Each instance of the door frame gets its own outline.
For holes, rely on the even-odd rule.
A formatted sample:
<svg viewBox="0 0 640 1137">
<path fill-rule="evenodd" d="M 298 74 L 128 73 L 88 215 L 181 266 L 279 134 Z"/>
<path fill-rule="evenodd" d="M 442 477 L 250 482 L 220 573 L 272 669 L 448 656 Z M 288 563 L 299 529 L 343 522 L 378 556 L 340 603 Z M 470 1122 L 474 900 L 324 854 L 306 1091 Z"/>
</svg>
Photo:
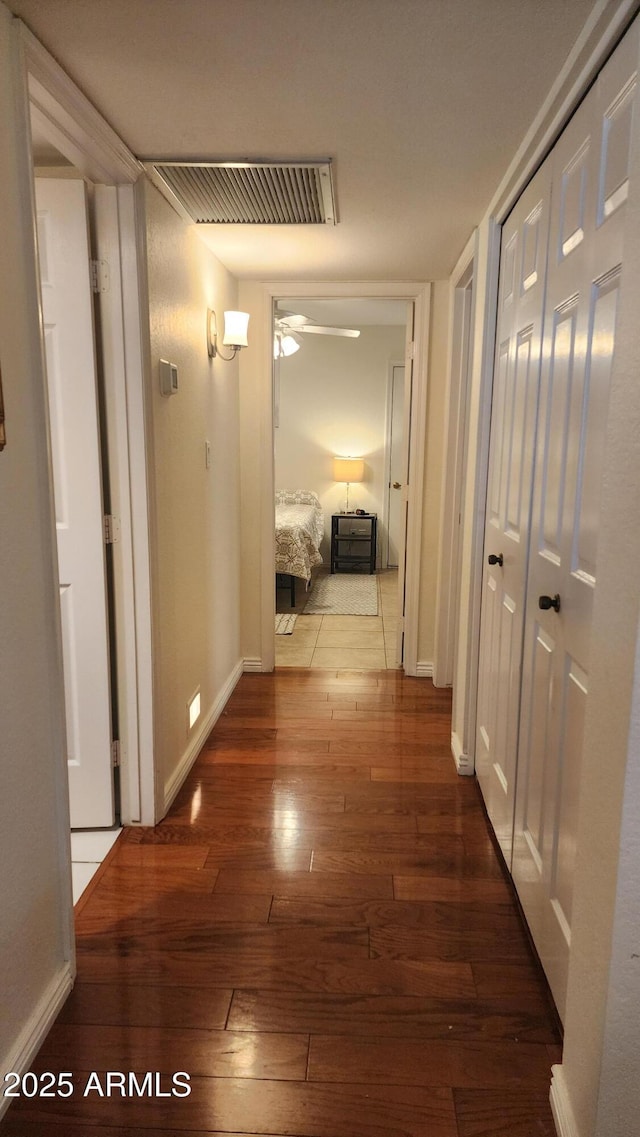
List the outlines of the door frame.
<svg viewBox="0 0 640 1137">
<path fill-rule="evenodd" d="M 409 675 L 418 675 L 418 623 L 426 429 L 431 285 L 426 282 L 333 282 L 313 283 L 282 281 L 263 284 L 260 289 L 259 310 L 254 314 L 258 328 L 253 338 L 258 352 L 256 366 L 260 405 L 259 409 L 261 426 L 259 446 L 260 500 L 258 524 L 260 541 L 259 574 L 260 618 L 260 657 L 256 660 L 245 661 L 245 670 L 272 672 L 275 665 L 275 596 L 273 584 L 275 556 L 274 503 L 275 485 L 274 452 L 273 310 L 276 299 L 283 296 L 305 299 L 350 299 L 357 298 L 402 299 L 414 305 L 413 364 L 413 385 L 410 442 L 409 483 L 416 491 L 409 495 L 406 542 L 404 671 Z"/>
<path fill-rule="evenodd" d="M 441 500 L 438 573 L 436 599 L 434 660 L 434 686 L 443 687 L 453 685 L 457 657 L 459 653 L 458 639 L 460 582 L 463 526 L 464 488 L 467 467 L 463 447 L 469 428 L 469 410 L 473 356 L 473 321 L 475 302 L 474 276 L 477 233 L 473 233 L 452 273 L 449 291 L 449 320 L 448 373 L 445 414 L 446 433 Z"/>
<path fill-rule="evenodd" d="M 381 515 L 382 531 L 386 534 L 386 538 L 380 549 L 380 567 L 383 571 L 388 568 L 390 541 L 389 527 L 390 513 L 391 460 L 393 393 L 393 378 L 394 368 L 400 366 L 405 367 L 405 388 L 404 393 L 406 397 L 406 361 L 402 359 L 395 359 L 388 363 L 386 404 L 385 415 L 385 446 L 384 459 L 385 495 Z"/>
<path fill-rule="evenodd" d="M 111 502 L 111 511 L 120 521 L 120 539 L 113 545 L 116 639 L 117 694 L 120 724 L 120 772 L 121 818 L 124 823 L 154 824 L 156 816 L 154 778 L 150 572 L 145 431 L 143 337 L 144 293 L 142 285 L 140 230 L 135 185 L 143 172 L 138 161 L 20 19 L 15 21 L 23 75 L 27 141 L 33 178 L 30 114 L 48 140 L 96 187 L 96 219 L 98 258 L 108 249 L 109 291 L 99 294 Z M 32 193 L 32 216 L 35 230 L 35 201 Z"/>
</svg>

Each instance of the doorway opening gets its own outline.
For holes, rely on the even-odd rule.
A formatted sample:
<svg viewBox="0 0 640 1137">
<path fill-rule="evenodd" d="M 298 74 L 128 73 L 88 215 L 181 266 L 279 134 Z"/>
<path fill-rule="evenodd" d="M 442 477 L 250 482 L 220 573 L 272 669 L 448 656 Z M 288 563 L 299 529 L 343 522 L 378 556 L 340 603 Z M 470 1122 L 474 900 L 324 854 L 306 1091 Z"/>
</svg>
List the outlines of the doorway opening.
<svg viewBox="0 0 640 1137">
<path fill-rule="evenodd" d="M 405 561 L 408 436 L 405 414 L 411 399 L 405 391 L 405 356 L 408 326 L 412 328 L 412 305 L 403 299 L 303 298 L 290 295 L 276 298 L 274 309 L 274 457 L 276 504 L 276 619 L 275 660 L 277 666 L 320 668 L 394 669 L 402 665 L 402 643 L 398 628 L 400 567 Z"/>
</svg>

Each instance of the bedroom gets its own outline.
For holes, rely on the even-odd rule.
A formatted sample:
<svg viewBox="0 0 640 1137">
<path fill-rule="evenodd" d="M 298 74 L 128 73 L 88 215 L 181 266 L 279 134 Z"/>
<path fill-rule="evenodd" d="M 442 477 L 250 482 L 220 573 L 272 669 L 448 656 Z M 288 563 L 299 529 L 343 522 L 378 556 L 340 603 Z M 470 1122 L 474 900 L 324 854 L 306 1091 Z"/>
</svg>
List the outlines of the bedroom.
<svg viewBox="0 0 640 1137">
<path fill-rule="evenodd" d="M 284 297 L 276 303 L 274 356 L 274 441 L 277 551 L 276 602 L 276 665 L 290 667 L 380 669 L 398 667 L 397 622 L 398 567 L 403 550 L 402 511 L 404 412 L 404 362 L 408 306 L 405 301 L 376 299 L 309 300 Z M 307 334 L 319 325 L 327 329 L 327 334 Z M 344 335 L 344 328 L 360 335 Z M 345 466 L 344 458 L 357 460 Z"/>
</svg>

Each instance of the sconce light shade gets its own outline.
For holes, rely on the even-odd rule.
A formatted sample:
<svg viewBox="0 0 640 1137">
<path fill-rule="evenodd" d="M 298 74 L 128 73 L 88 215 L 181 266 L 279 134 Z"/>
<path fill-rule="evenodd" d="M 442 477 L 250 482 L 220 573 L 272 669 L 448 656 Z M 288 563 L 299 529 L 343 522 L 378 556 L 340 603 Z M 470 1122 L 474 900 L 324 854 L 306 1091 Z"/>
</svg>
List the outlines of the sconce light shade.
<svg viewBox="0 0 640 1137">
<path fill-rule="evenodd" d="M 249 319 L 249 313 L 234 311 L 225 311 L 224 316 L 225 324 L 223 340 L 223 346 L 231 346 L 232 352 L 227 356 L 223 355 L 218 347 L 217 326 L 216 314 L 214 310 L 208 308 L 207 315 L 207 347 L 208 353 L 211 358 L 218 356 L 226 361 L 232 361 L 240 349 L 248 346 L 247 330 Z"/>
<path fill-rule="evenodd" d="M 247 332 L 249 320 L 249 314 L 241 311 L 224 311 L 224 330 L 223 345 L 239 348 L 248 346 Z"/>
<path fill-rule="evenodd" d="M 334 480 L 349 483 L 358 483 L 363 481 L 364 477 L 364 461 L 362 458 L 340 457 L 336 456 L 333 460 L 333 464 Z"/>
</svg>

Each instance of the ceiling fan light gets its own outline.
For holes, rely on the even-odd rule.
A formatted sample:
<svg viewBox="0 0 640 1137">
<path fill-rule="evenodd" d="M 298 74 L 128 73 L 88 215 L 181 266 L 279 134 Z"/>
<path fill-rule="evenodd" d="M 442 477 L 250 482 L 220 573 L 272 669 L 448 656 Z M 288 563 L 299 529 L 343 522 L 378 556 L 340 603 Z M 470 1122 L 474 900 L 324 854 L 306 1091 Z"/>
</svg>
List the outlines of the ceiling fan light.
<svg viewBox="0 0 640 1137">
<path fill-rule="evenodd" d="M 281 339 L 281 354 L 286 357 L 290 356 L 299 350 L 300 345 L 292 335 L 284 335 Z"/>
</svg>

